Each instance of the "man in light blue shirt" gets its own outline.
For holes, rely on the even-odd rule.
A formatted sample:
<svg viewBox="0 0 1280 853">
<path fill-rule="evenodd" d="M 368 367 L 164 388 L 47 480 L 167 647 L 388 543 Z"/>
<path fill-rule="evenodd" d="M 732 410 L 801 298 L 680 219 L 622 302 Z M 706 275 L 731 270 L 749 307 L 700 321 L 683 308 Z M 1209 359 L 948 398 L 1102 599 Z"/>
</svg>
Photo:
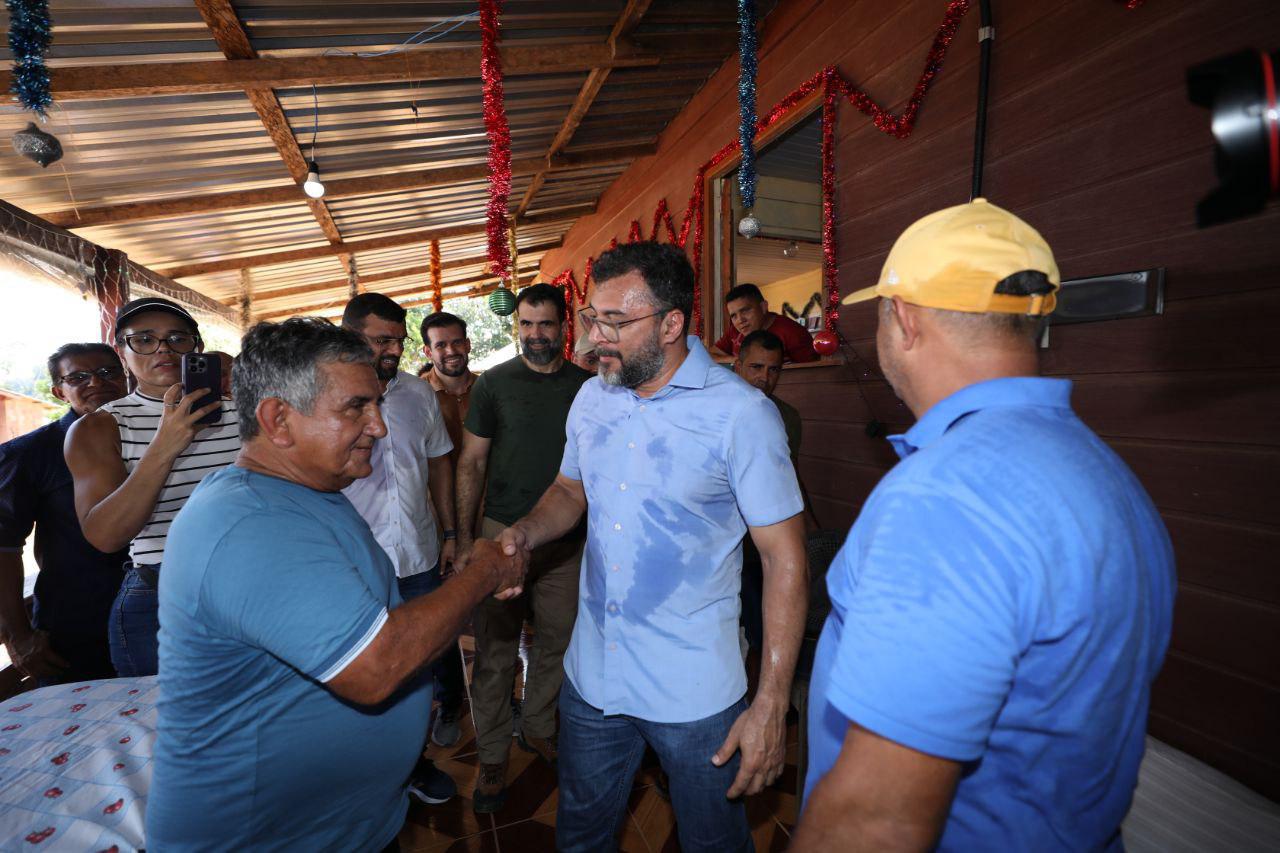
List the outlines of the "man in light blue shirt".
<svg viewBox="0 0 1280 853">
<path fill-rule="evenodd" d="M 1175 583 L 1170 542 L 1155 507 L 1130 470 L 1070 409 L 1070 381 L 1037 377 L 1036 341 L 1041 318 L 1054 309 L 1059 275 L 1050 250 L 1038 233 L 1013 215 L 981 199 L 927 216 L 905 231 L 891 251 L 873 295 L 881 296 L 877 349 L 885 377 L 919 420 L 905 435 L 890 438 L 902 459 L 873 491 L 827 576 L 832 608 L 817 650 L 809 697 L 809 770 L 794 850 L 871 849 L 1063 851 L 1121 849 L 1120 825 L 1130 805 L 1143 750 L 1150 689 L 1168 645 Z"/>
<path fill-rule="evenodd" d="M 172 524 L 160 578 L 160 699 L 154 775 L 147 811 L 147 847 L 159 850 L 320 850 L 381 851 L 395 841 L 407 809 L 406 783 L 424 742 L 432 690 L 413 674 L 452 644 L 474 606 L 491 593 L 518 594 L 522 571 L 491 543 L 479 543 L 467 569 L 438 591 L 402 603 L 391 562 L 341 490 L 369 473 L 373 443 L 387 432 L 377 408 L 381 395 L 369 348 L 359 336 L 315 318 L 260 324 L 246 334 L 234 374 L 243 446 L 236 463 L 206 478 Z"/>
<path fill-rule="evenodd" d="M 557 847 L 566 851 L 592 851 L 614 847 L 632 782 L 646 743 L 654 748 L 668 776 L 681 848 L 687 852 L 752 850 L 742 797 L 774 781 L 783 765 L 785 718 L 806 605 L 806 569 L 800 494 L 778 411 L 767 397 L 712 361 L 697 337 L 687 336 L 693 293 L 693 273 L 684 253 L 672 245 L 640 242 L 618 247 L 595 260 L 592 306 L 581 315 L 599 354 L 599 376 L 585 383 L 571 408 L 560 474 L 535 508 L 499 537 L 513 555 L 563 534 L 587 511 L 588 536 L 580 585 L 578 617 L 565 661 L 567 680 L 562 690 Z M 749 531 L 763 556 L 766 601 L 763 663 L 758 691 L 748 708 L 738 631 L 742 536 Z"/>
</svg>

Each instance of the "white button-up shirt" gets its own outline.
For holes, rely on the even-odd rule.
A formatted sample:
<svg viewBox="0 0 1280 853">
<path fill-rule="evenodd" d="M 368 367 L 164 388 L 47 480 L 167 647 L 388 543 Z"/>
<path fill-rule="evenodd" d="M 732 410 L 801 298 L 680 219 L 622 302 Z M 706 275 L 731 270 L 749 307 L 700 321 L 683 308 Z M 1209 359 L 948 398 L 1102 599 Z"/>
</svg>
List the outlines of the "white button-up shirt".
<svg viewBox="0 0 1280 853">
<path fill-rule="evenodd" d="M 453 448 L 433 390 L 427 383 L 401 370 L 387 385 L 381 409 L 388 433 L 375 443 L 371 459 L 372 474 L 351 484 L 343 492 L 371 529 L 376 540 L 389 556 L 399 579 L 435 569 L 439 559 L 440 545 L 429 496 L 427 460 L 448 454 Z"/>
</svg>

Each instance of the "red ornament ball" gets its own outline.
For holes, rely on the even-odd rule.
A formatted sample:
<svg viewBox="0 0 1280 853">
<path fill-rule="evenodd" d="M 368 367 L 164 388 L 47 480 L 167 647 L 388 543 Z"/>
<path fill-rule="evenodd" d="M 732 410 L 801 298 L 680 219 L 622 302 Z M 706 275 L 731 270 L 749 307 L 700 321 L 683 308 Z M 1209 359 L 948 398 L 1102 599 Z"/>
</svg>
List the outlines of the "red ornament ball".
<svg viewBox="0 0 1280 853">
<path fill-rule="evenodd" d="M 833 332 L 829 330 L 823 330 L 814 335 L 813 342 L 814 348 L 819 355 L 825 356 L 834 354 L 839 349 L 839 341 L 837 335 Z"/>
</svg>

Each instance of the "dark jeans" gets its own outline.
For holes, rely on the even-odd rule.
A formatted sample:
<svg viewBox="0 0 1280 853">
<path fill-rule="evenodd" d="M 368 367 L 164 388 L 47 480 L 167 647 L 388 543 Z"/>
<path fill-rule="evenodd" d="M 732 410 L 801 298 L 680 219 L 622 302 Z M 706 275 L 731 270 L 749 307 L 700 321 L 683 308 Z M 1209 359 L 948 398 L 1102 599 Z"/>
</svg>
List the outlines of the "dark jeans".
<svg viewBox="0 0 1280 853">
<path fill-rule="evenodd" d="M 111 661 L 118 675 L 122 677 L 130 677 L 154 675 L 158 673 L 158 594 L 156 588 L 144 580 L 132 563 L 126 563 L 127 571 L 120 590 L 113 604 L 108 625 Z M 144 567 L 144 572 L 153 576 L 158 566 Z"/>
<path fill-rule="evenodd" d="M 435 695 L 440 700 L 442 712 L 457 712 L 465 695 L 462 661 L 458 646 L 455 642 L 441 655 L 431 667 L 437 686 Z M 442 582 L 438 568 L 397 580 L 400 595 L 404 601 L 428 594 L 439 588 Z"/>
<path fill-rule="evenodd" d="M 596 851 L 617 849 L 617 838 L 646 743 L 654 749 L 669 779 L 671 799 L 676 818 L 679 843 L 683 853 L 755 851 L 743 800 L 729 801 L 725 795 L 738 771 L 741 756 L 737 754 L 721 768 L 713 765 L 710 759 L 722 744 L 735 720 L 748 707 L 745 698 L 718 714 L 688 723 L 656 723 L 622 715 L 607 716 L 583 700 L 567 677 L 560 694 L 560 731 L 558 757 L 559 799 L 556 826 L 558 851 Z"/>
</svg>

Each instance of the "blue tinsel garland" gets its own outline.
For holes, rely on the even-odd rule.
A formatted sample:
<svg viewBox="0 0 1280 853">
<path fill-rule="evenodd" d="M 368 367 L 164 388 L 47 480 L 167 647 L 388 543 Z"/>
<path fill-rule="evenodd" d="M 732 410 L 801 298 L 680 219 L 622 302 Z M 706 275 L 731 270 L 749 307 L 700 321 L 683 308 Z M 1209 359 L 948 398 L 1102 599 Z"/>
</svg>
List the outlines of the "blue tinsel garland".
<svg viewBox="0 0 1280 853">
<path fill-rule="evenodd" d="M 740 120 L 739 134 L 740 138 L 741 162 L 738 174 L 739 188 L 743 207 L 749 211 L 755 206 L 756 174 L 754 140 L 757 121 L 757 98 L 756 85 L 757 63 L 756 13 L 755 0 L 738 0 L 738 19 L 740 31 L 740 75 L 738 89 Z"/>
<path fill-rule="evenodd" d="M 49 72 L 45 64 L 45 58 L 52 40 L 52 27 L 47 0 L 5 0 L 10 19 L 8 40 L 13 60 L 11 92 L 24 107 L 46 118 L 46 110 L 52 103 Z"/>
</svg>

